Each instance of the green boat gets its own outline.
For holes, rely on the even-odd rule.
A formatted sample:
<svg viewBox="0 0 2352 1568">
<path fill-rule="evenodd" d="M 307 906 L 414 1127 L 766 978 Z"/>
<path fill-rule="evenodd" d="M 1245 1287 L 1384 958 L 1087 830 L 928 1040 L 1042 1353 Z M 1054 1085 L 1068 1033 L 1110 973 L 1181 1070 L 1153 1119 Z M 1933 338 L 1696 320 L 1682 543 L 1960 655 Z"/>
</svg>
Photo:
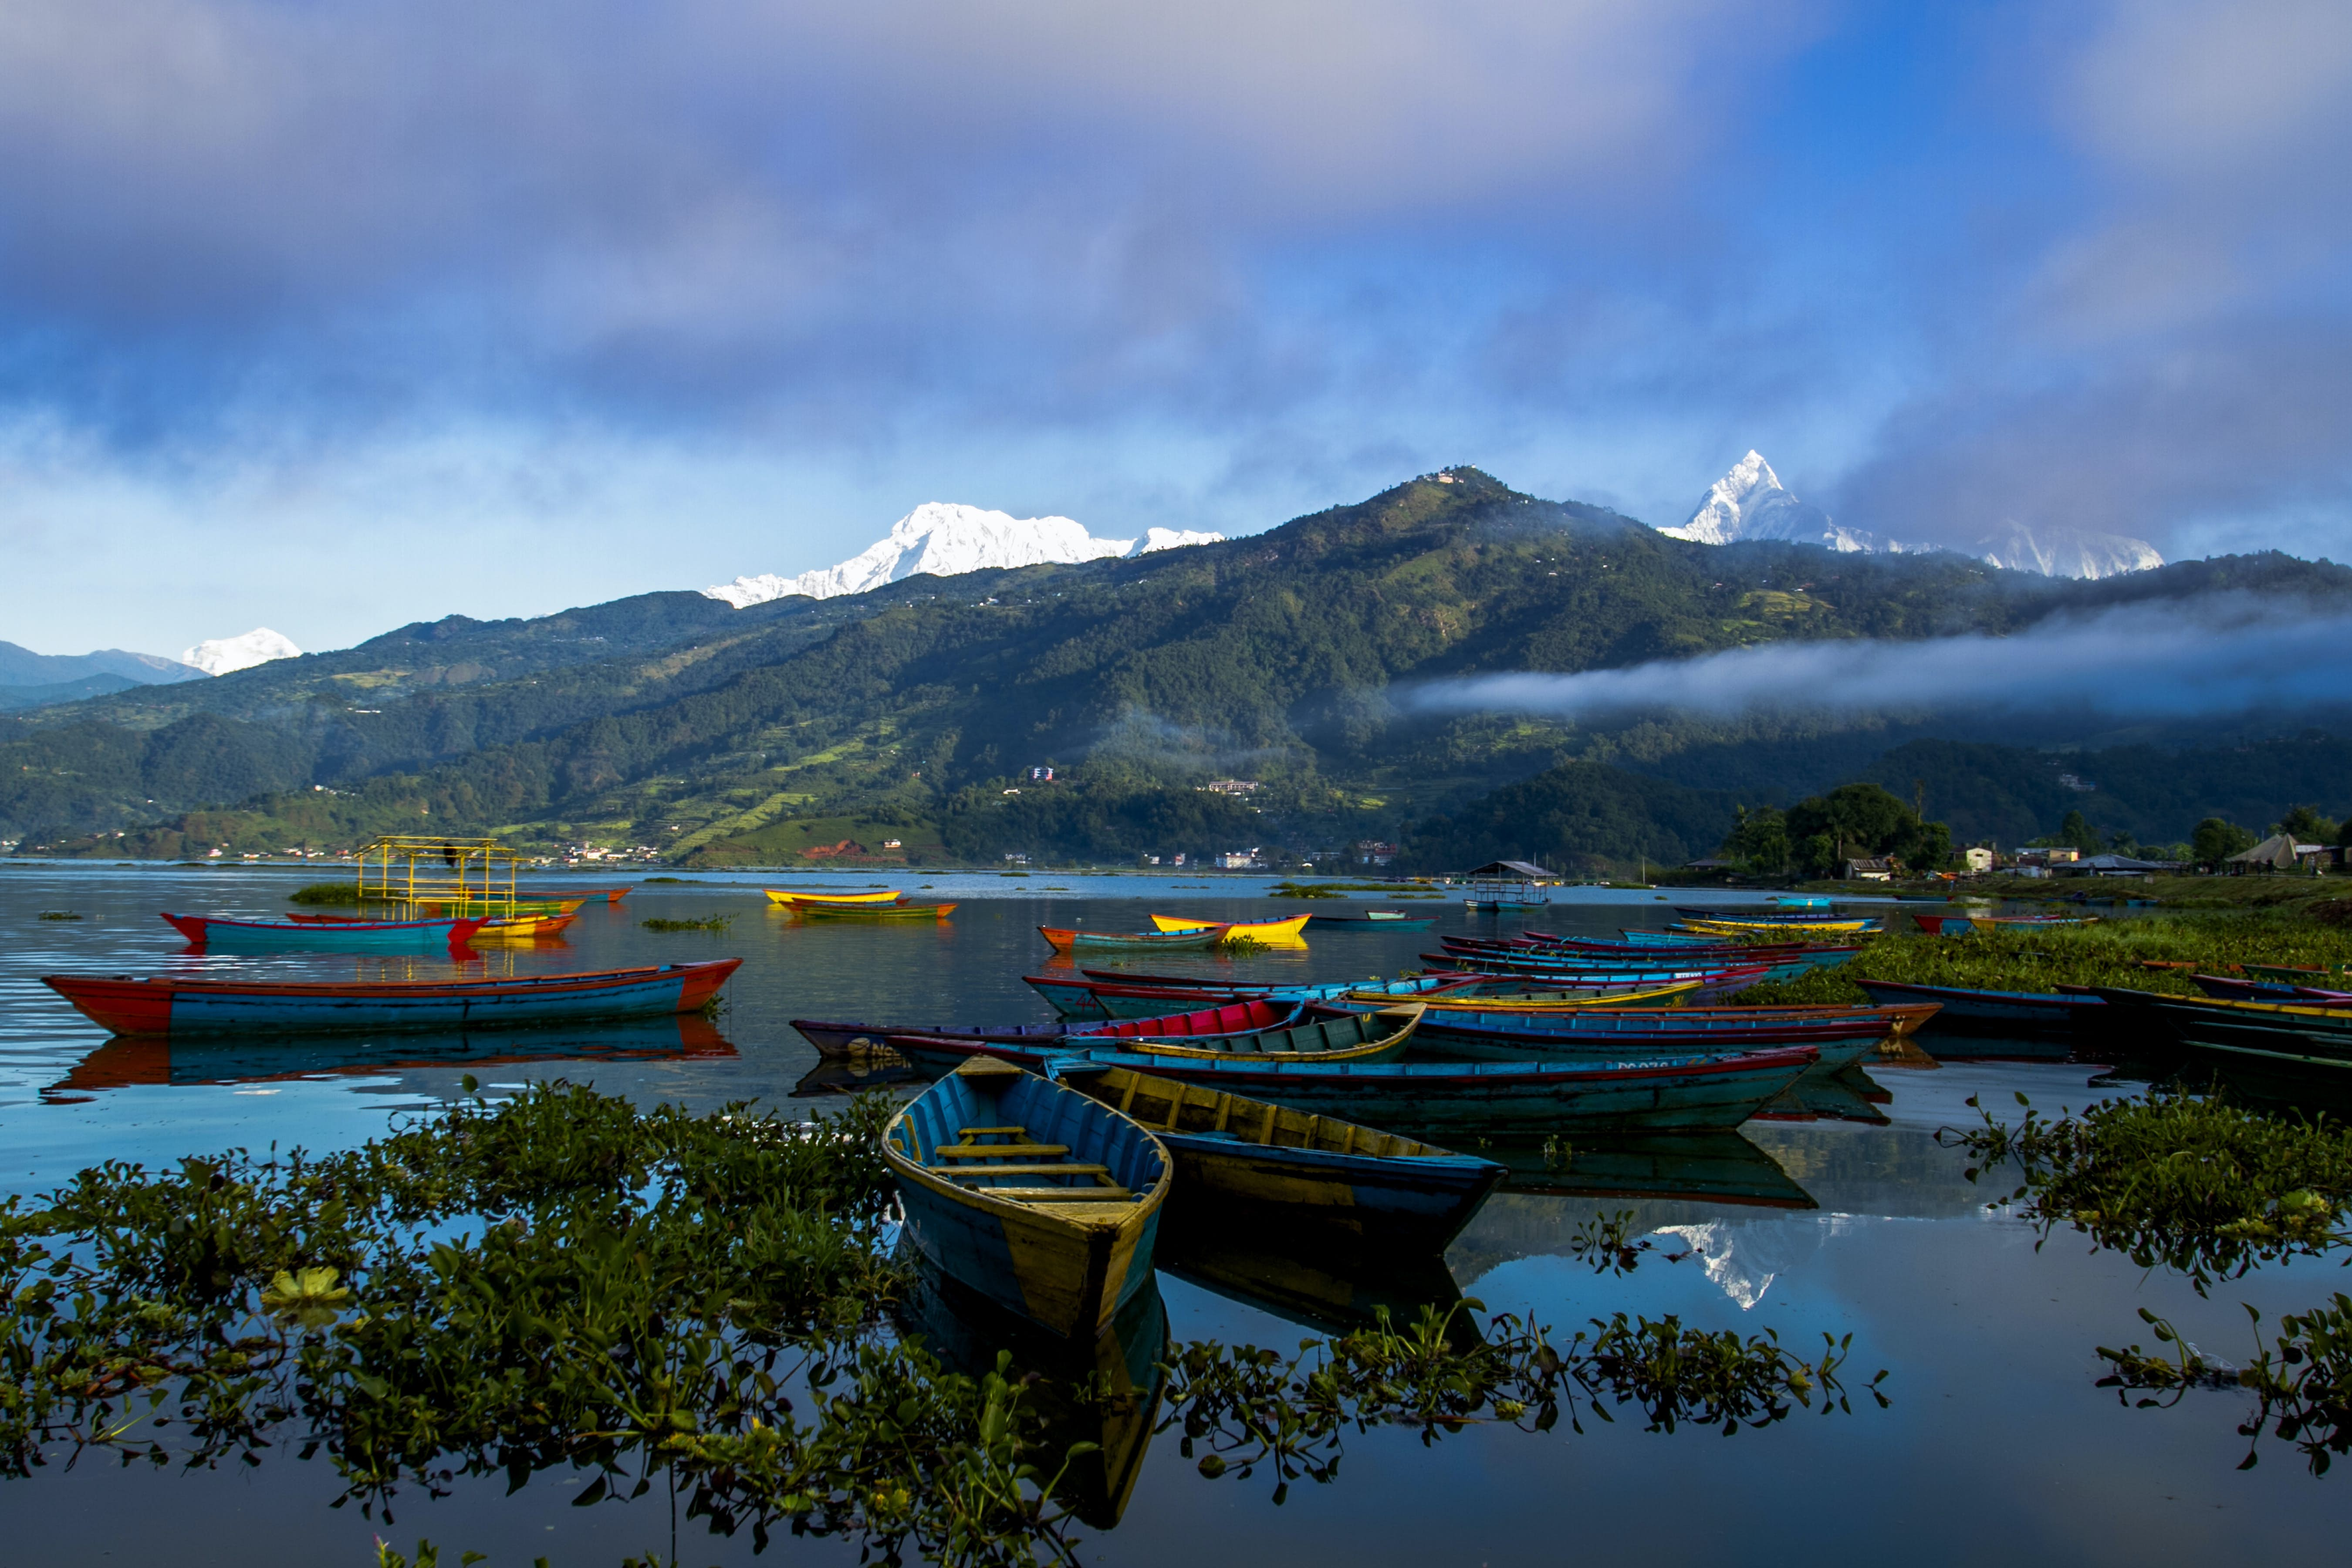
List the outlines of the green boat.
<svg viewBox="0 0 2352 1568">
<path fill-rule="evenodd" d="M 894 904 L 832 905 L 812 903 L 796 905 L 793 911 L 803 919 L 875 921 L 943 921 L 958 905 L 954 903 L 902 903 Z"/>
</svg>

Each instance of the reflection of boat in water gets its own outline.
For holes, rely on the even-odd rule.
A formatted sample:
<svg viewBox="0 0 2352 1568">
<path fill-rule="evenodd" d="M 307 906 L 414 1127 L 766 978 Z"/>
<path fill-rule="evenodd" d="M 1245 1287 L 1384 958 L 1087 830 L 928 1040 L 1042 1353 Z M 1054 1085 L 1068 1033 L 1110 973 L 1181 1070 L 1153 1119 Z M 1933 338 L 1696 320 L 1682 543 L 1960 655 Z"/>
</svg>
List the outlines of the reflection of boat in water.
<svg viewBox="0 0 2352 1568">
<path fill-rule="evenodd" d="M 1443 1314 L 1464 1300 L 1443 1255 L 1426 1252 L 1352 1255 L 1253 1240 L 1244 1243 L 1214 1225 L 1171 1223 L 1164 1227 L 1157 1258 L 1161 1270 L 1219 1295 L 1265 1310 L 1323 1334 L 1340 1334 L 1375 1326 L 1379 1309 L 1387 1308 L 1391 1323 L 1401 1331 L 1413 1323 L 1425 1305 Z M 1456 1333 L 1474 1336 L 1477 1331 L 1467 1311 L 1456 1314 Z"/>
<path fill-rule="evenodd" d="M 1508 1167 L 1504 1191 L 1595 1197 L 1687 1200 L 1718 1204 L 1801 1209 L 1818 1208 L 1818 1203 L 1768 1152 L 1736 1131 L 1695 1134 L 1575 1139 L 1564 1157 L 1528 1144 L 1498 1145 L 1479 1150 L 1482 1154 Z"/>
<path fill-rule="evenodd" d="M 585 1061 L 733 1058 L 737 1050 L 707 1018 L 691 1014 L 557 1028 L 434 1032 L 396 1031 L 383 1035 L 272 1036 L 261 1038 L 116 1037 L 89 1054 L 61 1080 L 44 1091 L 45 1099 L 139 1085 L 255 1082 L 326 1075 L 362 1075 L 446 1066 L 481 1067 L 562 1060 Z"/>
<path fill-rule="evenodd" d="M 1851 1063 L 1832 1068 L 1818 1068 L 1804 1075 L 1756 1113 L 1759 1120 L 1837 1120 L 1876 1126 L 1889 1124 L 1891 1120 L 1877 1105 L 1889 1097 L 1856 1065 Z"/>
<path fill-rule="evenodd" d="M 994 1370 L 1000 1351 L 1013 1353 L 1012 1382 L 1036 1373 L 1023 1397 L 1044 1419 L 1040 1453 L 1024 1457 L 1048 1477 L 1060 1469 L 1068 1447 L 1082 1441 L 1098 1444 L 1098 1451 L 1072 1460 L 1058 1494 L 1086 1524 L 1106 1530 L 1117 1525 L 1143 1466 L 1163 1392 L 1169 1342 L 1168 1318 L 1156 1281 L 1149 1281 L 1124 1304 L 1103 1336 L 1084 1344 L 1045 1332 L 929 1267 L 920 1267 L 915 1288 L 895 1311 L 902 1334 L 920 1342 L 947 1369 L 976 1378 Z"/>
<path fill-rule="evenodd" d="M 830 1096 L 849 1095 L 896 1085 L 927 1083 L 936 1075 L 931 1071 L 896 1058 L 894 1053 L 881 1053 L 854 1059 L 822 1060 L 795 1083 L 788 1097 L 796 1100 L 820 1099 Z"/>
</svg>

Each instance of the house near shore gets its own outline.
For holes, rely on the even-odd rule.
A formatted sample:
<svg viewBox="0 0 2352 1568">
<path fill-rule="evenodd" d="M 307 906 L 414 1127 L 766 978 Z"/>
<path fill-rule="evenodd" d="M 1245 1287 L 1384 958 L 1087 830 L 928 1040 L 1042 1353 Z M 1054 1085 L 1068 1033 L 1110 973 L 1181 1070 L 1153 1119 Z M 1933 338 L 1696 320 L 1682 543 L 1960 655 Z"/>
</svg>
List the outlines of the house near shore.
<svg viewBox="0 0 2352 1568">
<path fill-rule="evenodd" d="M 2289 835 L 2273 835 L 2253 847 L 2226 858 L 2221 868 L 2232 875 L 2252 871 L 2300 871 L 2318 873 L 2331 858 L 2330 847 L 2295 842 Z"/>
</svg>

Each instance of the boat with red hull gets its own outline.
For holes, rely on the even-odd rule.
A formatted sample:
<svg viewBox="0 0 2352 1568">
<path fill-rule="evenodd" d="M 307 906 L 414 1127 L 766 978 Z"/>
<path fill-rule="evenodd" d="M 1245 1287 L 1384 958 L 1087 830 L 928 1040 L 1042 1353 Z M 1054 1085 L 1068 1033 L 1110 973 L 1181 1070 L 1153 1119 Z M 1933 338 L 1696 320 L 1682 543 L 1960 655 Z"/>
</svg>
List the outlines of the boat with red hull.
<svg viewBox="0 0 2352 1568">
<path fill-rule="evenodd" d="M 297 915 L 284 920 L 257 920 L 177 915 L 164 910 L 160 917 L 194 945 L 213 950 L 241 951 L 331 950 L 420 952 L 464 946 L 487 922 L 488 916 L 390 921 Z"/>
<path fill-rule="evenodd" d="M 713 997 L 743 961 L 733 959 L 621 970 L 497 979 L 292 982 L 164 976 L 148 978 L 49 975 L 41 979 L 86 1016 L 117 1034 L 173 1036 L 248 1033 L 318 1033 L 362 1030 L 522 1027 L 593 1018 L 650 1016 L 698 1011 Z"/>
</svg>

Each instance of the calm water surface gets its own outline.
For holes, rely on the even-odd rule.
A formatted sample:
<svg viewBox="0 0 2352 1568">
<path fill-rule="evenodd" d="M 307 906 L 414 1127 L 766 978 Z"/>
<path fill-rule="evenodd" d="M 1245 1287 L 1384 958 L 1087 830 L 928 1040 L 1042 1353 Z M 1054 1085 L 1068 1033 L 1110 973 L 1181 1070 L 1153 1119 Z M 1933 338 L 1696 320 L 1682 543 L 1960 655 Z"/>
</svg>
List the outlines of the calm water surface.
<svg viewBox="0 0 2352 1568">
<path fill-rule="evenodd" d="M 2200 1392 L 2171 1411 L 2132 1411 L 2099 1388 L 2095 1345 L 2147 1340 L 2137 1309 L 2166 1315 L 2210 1353 L 2242 1362 L 2252 1348 L 2242 1301 L 2274 1319 L 2347 1286 L 2340 1270 L 2300 1263 L 2217 1288 L 2211 1299 L 2064 1235 L 2046 1244 L 1987 1203 L 1933 1131 L 1972 1119 L 1964 1100 L 2081 1106 L 2097 1069 L 2060 1064 L 1952 1061 L 1938 1070 L 1872 1069 L 1874 1091 L 1835 1093 L 1670 1160 L 1587 1155 L 1567 1173 L 1533 1164 L 1491 1201 L 1431 1277 L 1339 1278 L 1274 1258 L 1209 1255 L 1160 1278 L 1172 1334 L 1280 1346 L 1359 1317 L 1373 1301 L 1462 1293 L 1561 1329 L 1621 1310 L 1812 1343 L 1852 1333 L 1855 1387 L 1884 1366 L 1894 1405 L 1738 1434 L 1645 1434 L 1635 1418 L 1541 1436 L 1477 1429 L 1429 1448 L 1399 1431 L 1351 1436 L 1339 1479 L 1271 1505 L 1269 1479 L 1204 1481 L 1166 1437 L 1150 1456 L 1117 1528 L 1083 1531 L 1085 1561 L 1130 1564 L 1493 1563 L 1631 1558 L 1644 1562 L 2213 1563 L 2342 1560 L 2347 1477 L 2315 1479 L 2275 1442 L 2242 1473 L 2244 1397 Z M 688 1044 L 661 1029 L 496 1047 L 495 1059 L 424 1061 L 396 1039 L 299 1052 L 112 1044 L 37 981 L 46 972 L 132 973 L 235 969 L 321 977 L 450 972 L 447 962 L 344 955 L 191 955 L 154 912 L 275 913 L 300 875 L 244 868 L 171 870 L 0 866 L 0 1192 L 37 1192 L 106 1157 L 155 1163 L 233 1145 L 346 1147 L 453 1095 L 468 1070 L 492 1088 L 556 1076 L 700 1110 L 740 1099 L 820 1110 L 833 1093 L 792 1016 L 956 1024 L 1045 1021 L 1051 1014 L 1019 978 L 1047 966 L 1037 924 L 1143 928 L 1147 910 L 1263 918 L 1257 883 L 1131 878 L 935 876 L 925 896 L 962 900 L 942 927 L 796 923 L 769 912 L 754 878 L 639 887 L 622 906 L 588 905 L 567 943 L 488 958 L 489 972 L 536 973 L 693 957 L 742 955 L 715 1039 Z M 562 1479 L 468 1486 L 437 1502 L 407 1493 L 393 1526 L 326 1507 L 341 1490 L 330 1468 L 278 1456 L 255 1468 L 161 1475 L 90 1462 L 0 1485 L 10 1563 L 369 1563 L 376 1533 L 407 1550 L 419 1535 L 506 1563 L 609 1564 L 670 1546 L 666 1500 L 574 1510 Z M 1416 968 L 1429 932 L 1314 933 L 1311 948 L 1234 963 L 1170 954 L 1168 969 L 1331 979 Z M 1592 934 L 1671 918 L 1654 895 L 1579 889 L 1536 924 Z M 1628 1208 L 1655 1245 L 1630 1276 L 1602 1276 L 1571 1256 L 1579 1224 Z M 682 1529 L 683 1563 L 753 1563 L 751 1546 Z M 757 1561 L 856 1560 L 855 1544 L 782 1540 Z M 641 919 L 735 913 L 725 933 L 644 931 Z M 1446 930 L 1496 929 L 1449 901 L 1428 901 Z"/>
</svg>

